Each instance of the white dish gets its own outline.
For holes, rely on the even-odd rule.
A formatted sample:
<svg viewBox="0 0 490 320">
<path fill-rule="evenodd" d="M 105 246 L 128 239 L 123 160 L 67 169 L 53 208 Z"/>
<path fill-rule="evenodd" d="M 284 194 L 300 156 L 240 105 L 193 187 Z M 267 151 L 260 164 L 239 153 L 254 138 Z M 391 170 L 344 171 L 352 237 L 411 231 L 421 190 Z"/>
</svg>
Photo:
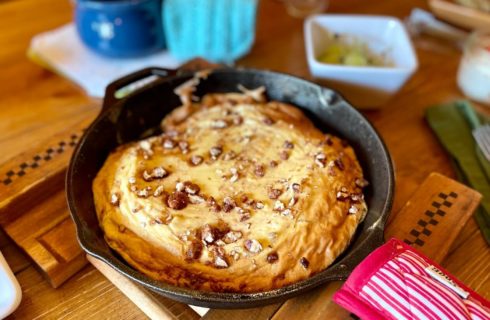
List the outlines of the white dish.
<svg viewBox="0 0 490 320">
<path fill-rule="evenodd" d="M 417 69 L 418 63 L 416 55 L 407 33 L 401 21 L 395 18 L 386 16 L 358 15 L 346 15 L 327 14 L 310 16 L 305 22 L 304 28 L 307 59 L 310 71 L 314 77 L 328 80 L 330 85 L 341 92 L 355 105 L 366 107 L 379 107 L 386 103 L 392 95 L 396 93 Z M 337 34 L 353 37 L 365 43 L 374 54 L 385 56 L 387 60 L 393 62 L 393 66 L 378 67 L 366 66 L 361 67 L 329 64 L 321 62 L 317 59 L 326 49 L 329 44 L 329 34 Z"/>
<path fill-rule="evenodd" d="M 0 253 L 0 320 L 6 317 L 14 311 L 18 306 L 21 300 L 21 289 L 17 280 L 8 265 L 6 261 L 1 252 Z"/>
</svg>

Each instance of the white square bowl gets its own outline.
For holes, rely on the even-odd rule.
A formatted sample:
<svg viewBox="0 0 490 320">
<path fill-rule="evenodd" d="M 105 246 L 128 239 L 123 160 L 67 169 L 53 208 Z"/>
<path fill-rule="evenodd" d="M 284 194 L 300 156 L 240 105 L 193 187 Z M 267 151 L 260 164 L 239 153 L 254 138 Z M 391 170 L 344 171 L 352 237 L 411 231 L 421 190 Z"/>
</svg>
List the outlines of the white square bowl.
<svg viewBox="0 0 490 320">
<path fill-rule="evenodd" d="M 311 16 L 306 20 L 304 28 L 307 59 L 310 71 L 315 78 L 326 79 L 329 86 L 340 91 L 349 100 L 356 106 L 374 108 L 383 106 L 403 85 L 417 69 L 418 63 L 416 55 L 411 42 L 403 25 L 400 20 L 390 16 L 324 14 Z M 389 61 L 393 62 L 393 66 L 380 67 L 372 66 L 352 66 L 329 64 L 321 62 L 317 58 L 325 51 L 329 44 L 329 38 L 330 34 L 340 34 L 355 38 L 366 44 L 372 53 L 385 56 Z"/>
</svg>

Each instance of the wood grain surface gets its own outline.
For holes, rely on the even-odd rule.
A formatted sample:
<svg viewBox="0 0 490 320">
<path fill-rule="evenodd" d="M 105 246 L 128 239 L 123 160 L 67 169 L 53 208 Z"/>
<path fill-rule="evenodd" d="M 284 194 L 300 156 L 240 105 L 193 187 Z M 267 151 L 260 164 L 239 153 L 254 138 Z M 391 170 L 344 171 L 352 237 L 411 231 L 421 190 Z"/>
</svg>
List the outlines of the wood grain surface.
<svg viewBox="0 0 490 320">
<path fill-rule="evenodd" d="M 71 2 L 66 0 L 10 0 L 0 2 L 0 100 L 0 164 L 34 146 L 45 146 L 41 143 L 53 134 L 73 127 L 83 119 L 96 116 L 101 102 L 90 99 L 72 83 L 30 62 L 25 55 L 32 35 L 63 25 L 72 18 Z M 423 119 L 424 109 L 431 105 L 463 98 L 456 84 L 456 73 L 461 53 L 453 47 L 424 38 L 414 40 L 420 65 L 418 71 L 390 103 L 380 111 L 364 111 L 384 139 L 395 163 L 396 185 L 394 212 L 398 212 L 430 172 L 436 171 L 454 178 L 448 157 Z M 0 248 L 16 274 L 23 290 L 23 300 L 19 308 L 10 318 L 27 319 L 53 318 L 77 319 L 81 318 L 144 319 L 145 315 L 102 275 L 91 266 L 87 266 L 55 291 L 35 269 L 33 265 L 4 233 L 0 232 Z M 311 80 L 304 55 L 303 20 L 289 17 L 280 1 L 264 0 L 260 2 L 256 40 L 251 53 L 236 63 L 241 66 L 270 69 L 290 73 Z M 442 265 L 486 298 L 490 298 L 490 253 L 474 222 L 470 219 L 450 249 Z M 428 8 L 425 0 L 390 1 L 331 0 L 328 12 L 333 13 L 363 13 L 393 15 L 403 19 L 415 7 Z M 233 317 L 240 320 L 255 317 L 259 319 L 271 318 L 277 309 L 276 305 L 263 308 L 236 312 Z M 227 312 L 213 309 L 206 318 L 223 318 Z"/>
</svg>

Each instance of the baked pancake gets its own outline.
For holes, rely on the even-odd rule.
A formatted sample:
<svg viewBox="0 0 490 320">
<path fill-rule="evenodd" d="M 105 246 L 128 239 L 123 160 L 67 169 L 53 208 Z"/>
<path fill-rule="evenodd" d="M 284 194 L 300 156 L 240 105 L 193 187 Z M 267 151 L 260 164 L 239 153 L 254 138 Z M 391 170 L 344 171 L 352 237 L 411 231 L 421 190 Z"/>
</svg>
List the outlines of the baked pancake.
<svg viewBox="0 0 490 320">
<path fill-rule="evenodd" d="M 199 103 L 183 99 L 184 105 L 176 109 L 162 121 L 162 135 L 120 146 L 109 156 L 93 182 L 93 193 L 98 218 L 108 244 L 131 265 L 152 278 L 183 287 L 216 292 L 258 292 L 278 288 L 305 279 L 329 266 L 346 248 L 367 211 L 362 189 L 367 184 L 353 150 L 345 141 L 319 131 L 299 109 L 288 104 L 264 100 L 263 89 L 243 93 L 207 94 Z"/>
</svg>

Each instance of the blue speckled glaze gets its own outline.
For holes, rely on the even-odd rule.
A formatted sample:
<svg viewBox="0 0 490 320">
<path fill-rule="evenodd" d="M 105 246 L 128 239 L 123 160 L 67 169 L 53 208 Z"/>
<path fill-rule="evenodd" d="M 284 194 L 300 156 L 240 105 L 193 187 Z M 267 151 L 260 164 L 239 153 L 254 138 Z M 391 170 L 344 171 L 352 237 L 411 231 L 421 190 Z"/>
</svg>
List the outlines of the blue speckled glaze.
<svg viewBox="0 0 490 320">
<path fill-rule="evenodd" d="M 162 49 L 166 46 L 162 26 L 161 12 L 162 0 L 113 0 L 109 1 L 97 0 L 77 0 L 75 8 L 75 21 L 80 38 L 85 45 L 94 51 L 105 56 L 122 58 L 144 56 Z"/>
<path fill-rule="evenodd" d="M 248 53 L 254 42 L 257 0 L 165 0 L 163 6 L 163 25 L 169 51 L 177 58 L 185 60 L 197 57 L 201 57 L 214 62 L 231 62 Z"/>
</svg>

